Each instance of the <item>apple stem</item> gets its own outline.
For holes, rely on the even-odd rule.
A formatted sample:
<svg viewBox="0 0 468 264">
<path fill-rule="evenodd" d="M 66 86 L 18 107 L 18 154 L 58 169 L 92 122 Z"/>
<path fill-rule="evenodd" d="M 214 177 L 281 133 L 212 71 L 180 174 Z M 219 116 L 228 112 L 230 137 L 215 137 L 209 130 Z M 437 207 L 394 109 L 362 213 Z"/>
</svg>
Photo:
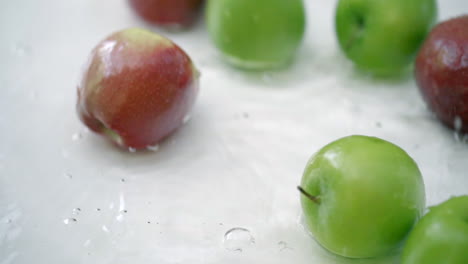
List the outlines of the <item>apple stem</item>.
<svg viewBox="0 0 468 264">
<path fill-rule="evenodd" d="M 320 204 L 320 198 L 316 196 L 314 196 L 308 193 L 300 186 L 297 187 L 297 188 L 300 192 L 302 194 L 312 201 L 317 204 Z"/>
</svg>

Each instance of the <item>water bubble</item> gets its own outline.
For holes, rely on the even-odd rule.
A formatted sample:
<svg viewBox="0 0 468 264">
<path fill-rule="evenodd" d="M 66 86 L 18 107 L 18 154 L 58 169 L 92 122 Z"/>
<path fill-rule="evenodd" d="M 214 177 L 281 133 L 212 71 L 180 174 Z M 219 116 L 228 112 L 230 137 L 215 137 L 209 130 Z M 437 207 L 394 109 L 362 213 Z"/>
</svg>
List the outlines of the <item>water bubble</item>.
<svg viewBox="0 0 468 264">
<path fill-rule="evenodd" d="M 96 211 L 101 211 L 101 209 L 100 208 L 96 208 Z"/>
<path fill-rule="evenodd" d="M 120 178 L 122 179 L 119 181 L 124 182 L 126 181 L 124 178 Z"/>
<path fill-rule="evenodd" d="M 134 153 L 136 152 L 136 149 L 131 147 L 129 147 L 128 150 L 129 152 Z"/>
<path fill-rule="evenodd" d="M 12 219 L 6 219 L 5 223 L 6 222 L 8 224 L 12 223 Z"/>
<path fill-rule="evenodd" d="M 72 210 L 72 214 L 74 215 L 78 215 L 81 211 L 81 209 L 79 208 L 75 208 Z"/>
<path fill-rule="evenodd" d="M 248 229 L 240 227 L 236 227 L 230 229 L 225 233 L 223 242 L 226 249 L 232 251 L 236 251 L 241 252 L 255 243 L 255 240 Z"/>
<path fill-rule="evenodd" d="M 74 176 L 70 173 L 64 173 L 64 177 L 68 179 L 72 179 L 73 177 Z"/>
<path fill-rule="evenodd" d="M 154 145 L 152 146 L 147 146 L 147 149 L 151 151 L 156 152 L 159 150 L 159 145 Z"/>
<path fill-rule="evenodd" d="M 67 218 L 63 220 L 64 224 L 67 225 L 74 223 L 78 222 L 77 221 L 77 219 L 75 218 Z"/>
<path fill-rule="evenodd" d="M 72 141 L 77 141 L 81 139 L 82 139 L 82 134 L 79 132 L 75 133 L 72 135 Z"/>
<path fill-rule="evenodd" d="M 382 123 L 381 122 L 377 122 L 375 123 L 376 127 L 381 128 L 382 128 Z"/>
</svg>

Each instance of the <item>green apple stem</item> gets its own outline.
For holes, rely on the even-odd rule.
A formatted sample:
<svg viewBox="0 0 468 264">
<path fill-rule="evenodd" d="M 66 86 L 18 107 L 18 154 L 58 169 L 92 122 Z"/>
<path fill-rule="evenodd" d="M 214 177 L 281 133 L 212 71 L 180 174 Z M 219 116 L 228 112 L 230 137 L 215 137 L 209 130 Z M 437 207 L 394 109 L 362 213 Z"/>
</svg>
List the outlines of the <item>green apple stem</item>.
<svg viewBox="0 0 468 264">
<path fill-rule="evenodd" d="M 308 193 L 300 186 L 297 187 L 297 188 L 300 192 L 301 193 L 305 196 L 312 201 L 317 204 L 320 204 L 320 198 L 316 196 L 314 196 Z"/>
</svg>

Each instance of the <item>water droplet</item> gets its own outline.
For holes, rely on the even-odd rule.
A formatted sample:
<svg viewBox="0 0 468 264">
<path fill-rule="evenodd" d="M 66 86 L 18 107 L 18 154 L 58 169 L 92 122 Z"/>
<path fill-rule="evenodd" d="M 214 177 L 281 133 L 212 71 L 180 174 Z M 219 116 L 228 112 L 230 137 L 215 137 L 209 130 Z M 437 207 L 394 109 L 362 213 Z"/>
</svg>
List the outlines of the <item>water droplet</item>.
<svg viewBox="0 0 468 264">
<path fill-rule="evenodd" d="M 463 124 L 462 119 L 458 116 L 457 115 L 454 119 L 454 127 L 455 131 L 459 132 L 461 129 Z"/>
<path fill-rule="evenodd" d="M 226 9 L 224 11 L 224 15 L 226 18 L 230 18 L 231 17 L 231 13 L 230 10 Z"/>
<path fill-rule="evenodd" d="M 191 115 L 189 114 L 188 114 L 184 116 L 183 120 L 183 124 L 185 124 L 191 119 Z"/>
<path fill-rule="evenodd" d="M 249 114 L 245 112 L 244 111 L 243 116 L 246 120 L 247 119 L 249 118 Z"/>
<path fill-rule="evenodd" d="M 114 203 L 110 203 L 109 206 L 110 211 L 111 210 L 115 207 Z"/>
<path fill-rule="evenodd" d="M 124 182 L 126 181 L 124 178 L 120 178 L 122 179 L 119 181 Z"/>
<path fill-rule="evenodd" d="M 12 219 L 7 219 L 5 222 L 8 224 L 12 223 Z"/>
<path fill-rule="evenodd" d="M 72 140 L 74 141 L 77 141 L 81 139 L 82 139 L 82 134 L 80 132 L 76 132 L 78 133 L 74 133 L 72 136 Z"/>
<path fill-rule="evenodd" d="M 241 252 L 250 246 L 255 243 L 255 240 L 248 229 L 239 227 L 235 227 L 235 228 L 230 229 L 225 233 L 223 242 L 226 249 L 232 251 L 236 251 Z"/>
<path fill-rule="evenodd" d="M 124 213 L 124 214 L 128 212 L 127 210 L 121 210 L 120 213 Z"/>
<path fill-rule="evenodd" d="M 136 152 L 136 149 L 131 147 L 129 147 L 128 150 L 129 152 L 134 153 Z"/>
<path fill-rule="evenodd" d="M 382 123 L 381 122 L 377 122 L 375 123 L 376 127 L 381 128 L 382 128 Z"/>
<path fill-rule="evenodd" d="M 68 179 L 72 179 L 73 177 L 74 176 L 70 173 L 64 173 L 64 177 Z"/>
<path fill-rule="evenodd" d="M 77 219 L 73 218 L 67 218 L 63 220 L 64 224 L 67 225 L 74 223 L 78 222 L 77 221 Z"/>
<path fill-rule="evenodd" d="M 104 226 L 103 224 L 102 229 L 104 232 L 109 233 L 110 231 L 105 224 Z"/>
<path fill-rule="evenodd" d="M 293 249 L 289 247 L 287 243 L 288 242 L 283 241 L 279 241 L 278 244 L 279 248 L 280 246 L 280 251 L 282 251 L 288 249 Z"/>
<path fill-rule="evenodd" d="M 124 218 L 124 215 L 123 214 L 119 214 L 116 216 L 116 220 L 119 222 L 122 222 Z"/>
<path fill-rule="evenodd" d="M 101 209 L 100 208 L 96 208 L 96 211 L 101 211 Z"/>
<path fill-rule="evenodd" d="M 78 215 L 81 211 L 81 209 L 79 208 L 75 208 L 72 210 L 72 214 L 74 215 Z"/>
<path fill-rule="evenodd" d="M 154 145 L 152 146 L 147 146 L 147 149 L 151 151 L 156 152 L 159 150 L 159 145 Z"/>
</svg>

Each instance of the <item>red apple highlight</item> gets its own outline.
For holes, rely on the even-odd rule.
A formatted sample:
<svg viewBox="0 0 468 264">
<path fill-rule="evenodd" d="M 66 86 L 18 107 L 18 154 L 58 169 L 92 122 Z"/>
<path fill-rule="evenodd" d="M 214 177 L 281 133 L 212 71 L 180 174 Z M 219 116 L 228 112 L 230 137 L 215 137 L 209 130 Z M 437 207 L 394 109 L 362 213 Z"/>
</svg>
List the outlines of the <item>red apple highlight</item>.
<svg viewBox="0 0 468 264">
<path fill-rule="evenodd" d="M 415 76 L 417 84 L 425 100 L 430 108 L 444 124 L 460 132 L 468 133 L 468 15 L 466 15 L 446 21 L 438 25 L 433 29 L 423 45 L 417 57 L 415 67 Z"/>
<path fill-rule="evenodd" d="M 198 12 L 203 0 L 129 0 L 130 5 L 141 18 L 150 23 L 163 26 L 179 26 L 186 27 L 192 24 L 197 16 Z"/>
<path fill-rule="evenodd" d="M 77 110 L 80 118 L 92 131 L 102 134 L 121 147 L 139 149 L 155 145 L 182 125 L 194 103 L 198 90 L 198 73 L 191 60 L 183 50 L 166 38 L 142 29 L 133 28 L 117 32 L 100 42 L 93 50 L 78 90 Z"/>
</svg>

